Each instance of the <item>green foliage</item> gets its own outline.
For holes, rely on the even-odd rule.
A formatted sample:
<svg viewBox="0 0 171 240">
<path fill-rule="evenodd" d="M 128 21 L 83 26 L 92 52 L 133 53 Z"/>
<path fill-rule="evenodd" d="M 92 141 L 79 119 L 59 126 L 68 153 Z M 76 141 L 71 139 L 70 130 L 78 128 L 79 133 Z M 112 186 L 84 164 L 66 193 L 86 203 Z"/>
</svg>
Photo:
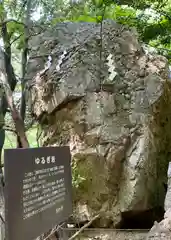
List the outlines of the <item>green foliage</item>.
<svg viewBox="0 0 171 240">
<path fill-rule="evenodd" d="M 102 0 L 94 0 L 92 1 L 94 5 L 98 8 L 103 6 L 104 1 Z"/>
<path fill-rule="evenodd" d="M 82 22 L 97 22 L 98 20 L 98 18 L 96 18 L 89 16 L 84 15 L 80 15 L 79 17 L 75 19 L 75 21 Z M 74 18 L 73 19 L 74 21 Z"/>
<path fill-rule="evenodd" d="M 79 188 L 79 187 L 86 179 L 81 176 L 77 166 L 77 162 L 74 158 L 72 161 L 72 184 L 75 189 Z"/>
<path fill-rule="evenodd" d="M 165 0 L 155 1 L 149 0 L 116 0 L 118 1 L 110 0 L 82 0 L 69 2 L 61 0 L 37 0 L 32 3 L 33 7 L 32 11 L 34 16 L 37 9 L 41 9 L 40 13 L 40 17 L 36 22 L 37 25 L 41 24 L 56 25 L 58 22 L 65 21 L 100 22 L 104 19 L 112 19 L 122 24 L 126 24 L 137 29 L 139 33 L 141 40 L 146 43 L 156 47 L 170 49 L 171 20 L 171 0 Z M 0 5 L 0 18 L 14 18 L 16 21 L 23 22 L 23 14 L 25 6 L 22 0 L 4 0 Z M 24 43 L 23 33 L 24 31 L 24 25 L 13 21 L 10 21 L 7 25 L 9 35 L 12 43 L 16 38 L 17 40 L 15 43 L 18 49 L 22 50 Z"/>
<path fill-rule="evenodd" d="M 4 149 L 9 148 L 9 149 L 11 148 L 15 148 L 16 146 L 16 134 L 9 131 L 6 131 L 6 136 L 5 140 Z M 31 147 L 37 147 L 36 134 L 37 129 L 36 128 L 32 128 L 26 133 L 27 135 L 30 146 Z"/>
<path fill-rule="evenodd" d="M 91 0 L 87 1 L 81 1 L 69 5 L 65 5 L 63 9 L 65 13 L 65 17 L 62 19 L 69 21 L 99 22 L 100 22 L 104 19 L 110 19 L 114 20 L 119 23 L 128 25 L 131 27 L 135 27 L 139 33 L 140 39 L 145 43 L 155 47 L 159 49 L 162 54 L 161 49 L 166 49 L 166 51 L 170 49 L 171 42 L 170 38 L 171 30 L 171 15 L 170 0 L 163 0 L 159 1 L 145 0 L 140 1 L 136 0 L 135 1 L 127 0 L 120 1 L 106 0 Z M 52 15 L 52 19 L 57 14 L 53 12 Z M 170 58 L 169 53 L 166 57 Z M 61 18 L 55 17 L 56 20 Z"/>
</svg>

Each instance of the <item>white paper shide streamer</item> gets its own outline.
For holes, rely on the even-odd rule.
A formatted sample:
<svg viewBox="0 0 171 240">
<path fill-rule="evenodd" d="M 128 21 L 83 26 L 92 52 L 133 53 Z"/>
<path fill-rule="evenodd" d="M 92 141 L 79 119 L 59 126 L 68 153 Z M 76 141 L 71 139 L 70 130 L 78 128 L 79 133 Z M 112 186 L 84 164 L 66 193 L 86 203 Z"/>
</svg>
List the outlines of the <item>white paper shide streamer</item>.
<svg viewBox="0 0 171 240">
<path fill-rule="evenodd" d="M 117 72 L 115 70 L 116 66 L 115 68 L 114 60 L 111 58 L 113 58 L 112 54 L 109 54 L 109 56 L 107 58 L 108 61 L 107 64 L 109 68 L 108 70 L 109 74 L 109 80 L 112 81 L 113 81 L 116 76 L 117 76 Z"/>
<path fill-rule="evenodd" d="M 67 53 L 65 49 L 63 53 L 60 57 L 58 63 L 56 67 L 56 70 L 59 71 L 60 71 L 60 68 L 64 58 L 65 58 L 65 57 Z"/>
</svg>

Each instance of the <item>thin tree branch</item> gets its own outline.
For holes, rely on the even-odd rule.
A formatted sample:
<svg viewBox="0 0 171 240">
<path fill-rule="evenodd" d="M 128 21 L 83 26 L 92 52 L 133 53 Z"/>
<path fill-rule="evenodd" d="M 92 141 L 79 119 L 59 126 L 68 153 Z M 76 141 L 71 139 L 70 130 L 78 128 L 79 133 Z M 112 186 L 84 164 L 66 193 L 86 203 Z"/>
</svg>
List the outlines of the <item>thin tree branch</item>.
<svg viewBox="0 0 171 240">
<path fill-rule="evenodd" d="M 90 221 L 82 227 L 81 227 L 79 231 L 76 232 L 73 236 L 68 239 L 68 240 L 72 240 L 76 238 L 79 234 L 83 232 L 85 228 L 86 229 L 88 227 L 96 220 L 100 217 L 100 214 L 97 215 L 90 220 L 92 221 Z"/>
<path fill-rule="evenodd" d="M 22 22 L 20 22 L 15 19 L 8 19 L 0 23 L 0 27 L 1 27 L 5 24 L 8 24 L 10 22 L 14 22 L 21 25 L 26 25 Z"/>
<path fill-rule="evenodd" d="M 53 231 L 49 232 L 51 233 L 47 235 L 49 236 L 47 236 L 42 240 L 49 240 L 50 237 L 54 234 L 61 228 L 62 228 L 62 226 L 66 223 L 62 223 L 62 224 L 58 226 L 51 230 Z"/>
<path fill-rule="evenodd" d="M 16 130 L 13 129 L 7 126 L 6 125 L 3 129 L 6 131 L 7 131 L 17 134 Z"/>
<path fill-rule="evenodd" d="M 20 11 L 18 15 L 18 19 L 20 19 L 23 11 L 24 11 L 25 5 L 26 7 L 27 0 L 25 0 L 22 5 Z"/>
<path fill-rule="evenodd" d="M 22 33 L 14 39 L 10 44 L 11 45 L 18 40 L 23 36 L 23 33 Z"/>
<path fill-rule="evenodd" d="M 0 218 L 3 223 L 4 225 L 5 223 L 5 221 L 1 214 L 0 213 Z"/>
<path fill-rule="evenodd" d="M 15 42 L 21 38 L 19 37 L 21 37 L 25 34 L 23 33 L 22 33 L 14 39 L 13 40 L 10 44 L 11 45 Z M 43 30 L 40 30 L 40 32 L 33 33 L 28 36 L 28 41 L 31 37 L 39 35 Z"/>
</svg>

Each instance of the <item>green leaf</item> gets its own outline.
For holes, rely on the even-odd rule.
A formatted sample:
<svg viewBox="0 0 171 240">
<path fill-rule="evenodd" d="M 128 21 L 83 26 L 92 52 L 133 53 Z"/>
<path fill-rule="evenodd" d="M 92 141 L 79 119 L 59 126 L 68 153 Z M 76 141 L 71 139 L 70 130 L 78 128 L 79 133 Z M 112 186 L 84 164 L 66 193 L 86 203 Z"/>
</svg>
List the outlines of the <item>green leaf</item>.
<svg viewBox="0 0 171 240">
<path fill-rule="evenodd" d="M 112 0 L 103 0 L 103 2 L 105 6 L 109 6 L 115 2 Z"/>
<path fill-rule="evenodd" d="M 97 22 L 97 19 L 93 17 L 84 15 L 82 15 L 78 17 L 77 20 L 77 21 L 88 22 Z"/>
<path fill-rule="evenodd" d="M 98 23 L 102 22 L 103 18 L 102 16 L 97 16 L 97 21 Z"/>
<path fill-rule="evenodd" d="M 93 0 L 94 5 L 98 8 L 103 6 L 104 0 Z"/>
</svg>

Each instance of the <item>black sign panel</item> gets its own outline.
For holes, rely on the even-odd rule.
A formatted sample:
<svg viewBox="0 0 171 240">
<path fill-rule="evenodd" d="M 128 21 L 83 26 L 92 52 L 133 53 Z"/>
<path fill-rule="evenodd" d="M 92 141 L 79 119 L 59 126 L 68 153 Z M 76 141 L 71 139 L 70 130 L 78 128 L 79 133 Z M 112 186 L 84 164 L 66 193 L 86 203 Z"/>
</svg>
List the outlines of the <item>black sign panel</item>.
<svg viewBox="0 0 171 240">
<path fill-rule="evenodd" d="M 72 214 L 72 202 L 71 193 L 72 189 L 71 172 L 71 159 L 69 147 L 47 147 L 42 148 L 16 149 L 9 149 L 5 150 L 4 155 L 5 186 L 5 206 L 6 234 L 7 240 L 32 240 L 44 233 L 56 225 L 65 220 Z"/>
</svg>

